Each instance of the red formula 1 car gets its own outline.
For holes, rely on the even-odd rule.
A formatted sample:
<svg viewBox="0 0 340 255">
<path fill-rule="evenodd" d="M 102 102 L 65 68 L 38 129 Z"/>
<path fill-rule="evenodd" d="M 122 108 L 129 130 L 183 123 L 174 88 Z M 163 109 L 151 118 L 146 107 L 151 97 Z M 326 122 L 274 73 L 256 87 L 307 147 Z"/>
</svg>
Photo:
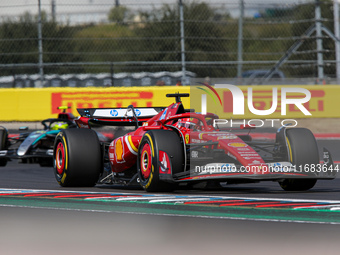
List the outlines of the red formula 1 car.
<svg viewBox="0 0 340 255">
<path fill-rule="evenodd" d="M 331 179 L 335 177 L 336 171 L 328 151 L 324 149 L 324 163 L 320 164 L 317 144 L 312 132 L 304 128 L 289 128 L 285 126 L 277 129 L 275 141 L 266 141 L 254 140 L 250 134 L 252 127 L 242 126 L 238 130 L 226 131 L 214 124 L 218 116 L 213 114 L 201 115 L 189 109 L 185 109 L 181 101 L 181 97 L 188 97 L 190 94 L 168 94 L 167 97 L 176 97 L 176 102 L 167 107 L 143 108 L 135 108 L 131 106 L 124 109 L 77 109 L 81 116 L 76 121 L 79 128 L 62 130 L 56 137 L 54 147 L 54 167 L 56 179 L 61 186 L 93 186 L 97 183 L 123 184 L 127 185 L 139 183 L 146 191 L 169 191 L 181 186 L 203 182 L 235 184 L 265 181 L 277 181 L 284 190 L 307 190 L 313 187 L 319 178 Z M 108 143 L 100 142 L 96 134 L 90 127 L 97 125 L 120 126 L 136 126 L 135 130 Z"/>
</svg>

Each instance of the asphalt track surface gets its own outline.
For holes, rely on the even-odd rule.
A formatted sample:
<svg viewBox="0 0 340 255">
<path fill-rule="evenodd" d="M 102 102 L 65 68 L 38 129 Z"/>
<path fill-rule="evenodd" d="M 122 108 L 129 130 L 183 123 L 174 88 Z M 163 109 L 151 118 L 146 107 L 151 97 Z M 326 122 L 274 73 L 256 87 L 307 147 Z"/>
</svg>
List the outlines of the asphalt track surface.
<svg viewBox="0 0 340 255">
<path fill-rule="evenodd" d="M 340 180 L 319 181 L 312 190 L 304 192 L 284 192 L 276 182 L 263 182 L 256 184 L 232 185 L 217 189 L 206 189 L 202 188 L 178 190 L 173 193 L 149 194 L 137 188 L 130 189 L 122 187 L 99 185 L 92 188 L 62 188 L 56 183 L 52 169 L 34 164 L 20 164 L 10 161 L 7 166 L 0 169 L 0 254 L 91 254 L 95 253 L 126 254 L 210 254 L 217 253 L 242 254 L 339 254 L 340 214 Z M 325 146 L 331 151 L 334 160 L 340 161 L 340 140 L 318 140 L 319 147 Z"/>
</svg>

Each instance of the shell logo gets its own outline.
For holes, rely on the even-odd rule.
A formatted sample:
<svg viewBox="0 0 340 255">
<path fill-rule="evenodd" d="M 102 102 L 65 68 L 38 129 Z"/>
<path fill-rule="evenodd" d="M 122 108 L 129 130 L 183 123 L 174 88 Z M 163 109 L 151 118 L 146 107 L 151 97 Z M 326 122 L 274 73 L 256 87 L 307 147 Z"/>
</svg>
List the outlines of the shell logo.
<svg viewBox="0 0 340 255">
<path fill-rule="evenodd" d="M 122 139 L 118 139 L 115 144 L 115 150 L 116 158 L 117 162 L 122 161 L 124 161 L 123 156 L 124 151 L 123 146 Z"/>
<path fill-rule="evenodd" d="M 236 143 L 229 143 L 228 146 L 239 148 L 243 147 L 247 147 L 248 145 L 244 143 L 240 143 L 234 142 Z"/>
</svg>

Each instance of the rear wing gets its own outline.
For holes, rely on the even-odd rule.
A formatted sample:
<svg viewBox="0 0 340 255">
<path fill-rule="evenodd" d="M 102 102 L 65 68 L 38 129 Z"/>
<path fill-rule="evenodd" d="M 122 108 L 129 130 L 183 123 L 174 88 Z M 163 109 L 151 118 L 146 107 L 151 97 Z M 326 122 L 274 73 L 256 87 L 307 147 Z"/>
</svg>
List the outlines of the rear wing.
<svg viewBox="0 0 340 255">
<path fill-rule="evenodd" d="M 89 124 L 105 125 L 118 126 L 133 126 L 137 124 L 140 124 L 152 118 L 165 109 L 165 107 L 142 107 L 134 108 L 130 106 L 126 108 L 78 108 L 77 110 L 81 117 L 89 118 Z M 132 113 L 134 109 L 134 114 Z"/>
</svg>

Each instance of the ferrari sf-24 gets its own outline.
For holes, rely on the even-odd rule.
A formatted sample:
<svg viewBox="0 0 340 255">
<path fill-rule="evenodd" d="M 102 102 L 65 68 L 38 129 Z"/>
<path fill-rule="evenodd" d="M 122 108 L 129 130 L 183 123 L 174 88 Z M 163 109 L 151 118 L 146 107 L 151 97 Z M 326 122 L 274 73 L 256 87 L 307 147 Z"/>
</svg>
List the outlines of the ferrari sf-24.
<svg viewBox="0 0 340 255">
<path fill-rule="evenodd" d="M 189 94 L 167 94 L 167 97 L 174 97 L 176 102 L 167 107 L 134 108 L 131 104 L 128 108 L 111 109 L 104 108 L 87 108 L 77 109 L 80 115 L 75 121 L 79 128 L 62 130 L 56 137 L 53 152 L 55 177 L 60 185 L 66 187 L 80 186 L 87 187 L 105 183 L 125 185 L 140 185 L 144 190 L 152 192 L 163 191 L 170 191 L 181 187 L 199 184 L 204 182 L 229 184 L 248 183 L 263 181 L 276 181 L 285 191 L 298 191 L 311 189 L 319 179 L 334 179 L 337 171 L 332 161 L 329 151 L 324 148 L 322 161 L 320 161 L 318 147 L 314 136 L 309 129 L 283 126 L 277 130 L 274 140 L 263 139 L 263 141 L 253 138 L 251 134 L 252 126 L 242 125 L 236 130 L 229 130 L 218 126 L 214 120 L 218 119 L 217 115 L 210 113 L 204 115 L 197 113 L 192 109 L 185 109 L 181 101 L 181 97 L 188 97 Z M 92 126 L 135 126 L 134 130 L 109 142 L 100 142 Z"/>
</svg>

